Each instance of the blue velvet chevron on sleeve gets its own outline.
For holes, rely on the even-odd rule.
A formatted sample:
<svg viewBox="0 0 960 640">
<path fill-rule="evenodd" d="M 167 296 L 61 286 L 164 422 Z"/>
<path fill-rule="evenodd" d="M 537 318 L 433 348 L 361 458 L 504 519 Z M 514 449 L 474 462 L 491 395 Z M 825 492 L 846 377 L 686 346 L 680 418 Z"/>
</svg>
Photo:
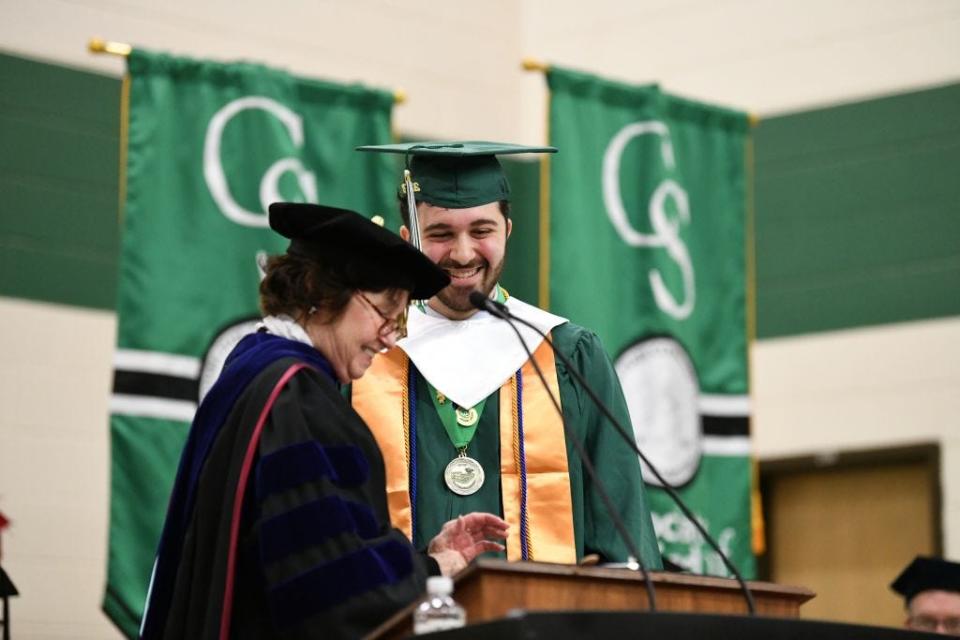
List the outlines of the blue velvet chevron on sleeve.
<svg viewBox="0 0 960 640">
<path fill-rule="evenodd" d="M 363 484 L 369 476 L 369 465 L 361 450 L 352 445 L 323 446 L 314 440 L 291 445 L 269 454 L 261 459 L 256 472 L 256 494 L 260 501 L 272 494 L 283 491 L 305 483 L 319 480 L 325 477 L 339 487 L 353 487 Z"/>
<path fill-rule="evenodd" d="M 332 607 L 354 597 L 381 587 L 397 583 L 410 575 L 413 570 L 412 548 L 396 540 L 388 540 L 382 544 L 361 549 L 353 553 L 342 556 L 326 564 L 315 567 L 271 589 L 268 595 L 273 619 L 285 627 L 294 625 L 321 610 Z"/>
<path fill-rule="evenodd" d="M 320 544 L 338 535 L 352 534 L 366 540 L 377 536 L 379 528 L 373 513 L 367 506 L 332 495 L 305 504 L 268 519 L 262 523 L 260 534 L 260 551 L 262 562 L 267 563 L 278 561 L 289 555 Z"/>
</svg>

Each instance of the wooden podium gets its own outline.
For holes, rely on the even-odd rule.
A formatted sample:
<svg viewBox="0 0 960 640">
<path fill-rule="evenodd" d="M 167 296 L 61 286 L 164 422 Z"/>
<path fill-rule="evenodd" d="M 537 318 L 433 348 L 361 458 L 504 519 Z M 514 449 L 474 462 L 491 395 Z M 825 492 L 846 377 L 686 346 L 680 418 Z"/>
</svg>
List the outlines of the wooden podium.
<svg viewBox="0 0 960 640">
<path fill-rule="evenodd" d="M 638 572 L 625 569 L 538 563 L 512 563 L 502 560 L 481 559 L 472 564 L 455 579 L 455 598 L 466 610 L 469 624 L 488 622 L 506 617 L 512 611 L 644 611 L 649 608 L 644 583 Z M 656 592 L 658 611 L 747 614 L 747 606 L 737 581 L 728 579 L 654 571 L 651 575 Z M 798 618 L 800 605 L 814 597 L 815 593 L 805 588 L 750 581 L 758 615 L 782 618 Z M 371 633 L 370 639 L 406 638 L 412 634 L 412 614 L 415 604 L 399 612 Z"/>
</svg>

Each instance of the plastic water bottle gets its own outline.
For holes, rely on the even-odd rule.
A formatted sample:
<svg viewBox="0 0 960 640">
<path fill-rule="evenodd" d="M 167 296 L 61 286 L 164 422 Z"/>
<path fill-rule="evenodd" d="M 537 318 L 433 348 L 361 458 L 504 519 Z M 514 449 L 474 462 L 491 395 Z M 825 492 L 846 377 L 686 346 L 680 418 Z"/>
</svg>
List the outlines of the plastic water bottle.
<svg viewBox="0 0 960 640">
<path fill-rule="evenodd" d="M 441 576 L 432 576 L 427 579 L 427 596 L 418 606 L 413 615 L 413 622 L 414 634 L 418 635 L 466 626 L 466 617 L 465 610 L 452 599 L 453 583 L 451 577 Z"/>
</svg>

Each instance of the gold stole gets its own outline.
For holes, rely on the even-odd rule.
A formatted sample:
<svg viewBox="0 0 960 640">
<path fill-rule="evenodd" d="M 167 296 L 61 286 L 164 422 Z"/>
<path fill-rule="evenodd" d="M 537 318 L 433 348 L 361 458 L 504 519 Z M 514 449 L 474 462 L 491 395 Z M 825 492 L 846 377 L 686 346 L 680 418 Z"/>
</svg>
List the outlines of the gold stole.
<svg viewBox="0 0 960 640">
<path fill-rule="evenodd" d="M 534 359 L 546 377 L 547 388 L 539 379 L 530 360 L 521 368 L 524 442 L 527 494 L 527 546 L 529 560 L 572 564 L 576 562 L 571 493 L 563 425 L 547 393 L 547 389 L 559 400 L 559 389 L 553 352 L 544 341 L 534 353 Z M 362 378 L 352 383 L 352 404 L 374 434 L 385 459 L 388 505 L 392 524 L 411 538 L 412 530 L 409 484 L 409 359 L 401 349 L 395 348 L 388 353 L 377 356 Z M 521 485 L 516 376 L 512 376 L 500 389 L 500 415 L 501 486 L 504 517 L 510 525 L 506 555 L 510 561 L 521 559 Z"/>
</svg>

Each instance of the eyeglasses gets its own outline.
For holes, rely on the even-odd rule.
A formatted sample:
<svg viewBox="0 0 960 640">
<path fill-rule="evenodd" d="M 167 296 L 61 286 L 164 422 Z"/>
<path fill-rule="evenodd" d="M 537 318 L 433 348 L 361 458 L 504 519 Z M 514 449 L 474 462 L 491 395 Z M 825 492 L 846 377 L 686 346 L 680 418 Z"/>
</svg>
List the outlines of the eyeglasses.
<svg viewBox="0 0 960 640">
<path fill-rule="evenodd" d="M 937 631 L 938 627 L 942 627 L 943 631 L 948 634 L 955 635 L 960 634 L 960 618 L 952 617 L 939 618 L 923 615 L 909 617 L 909 627 L 913 629 L 930 632 Z"/>
<path fill-rule="evenodd" d="M 383 321 L 382 325 L 378 328 L 378 335 L 382 337 L 395 333 L 398 340 L 407 336 L 407 325 L 408 307 L 404 306 L 402 311 L 394 318 L 391 318 L 382 311 L 368 298 L 363 293 L 358 291 L 357 295 L 368 304 Z"/>
</svg>

